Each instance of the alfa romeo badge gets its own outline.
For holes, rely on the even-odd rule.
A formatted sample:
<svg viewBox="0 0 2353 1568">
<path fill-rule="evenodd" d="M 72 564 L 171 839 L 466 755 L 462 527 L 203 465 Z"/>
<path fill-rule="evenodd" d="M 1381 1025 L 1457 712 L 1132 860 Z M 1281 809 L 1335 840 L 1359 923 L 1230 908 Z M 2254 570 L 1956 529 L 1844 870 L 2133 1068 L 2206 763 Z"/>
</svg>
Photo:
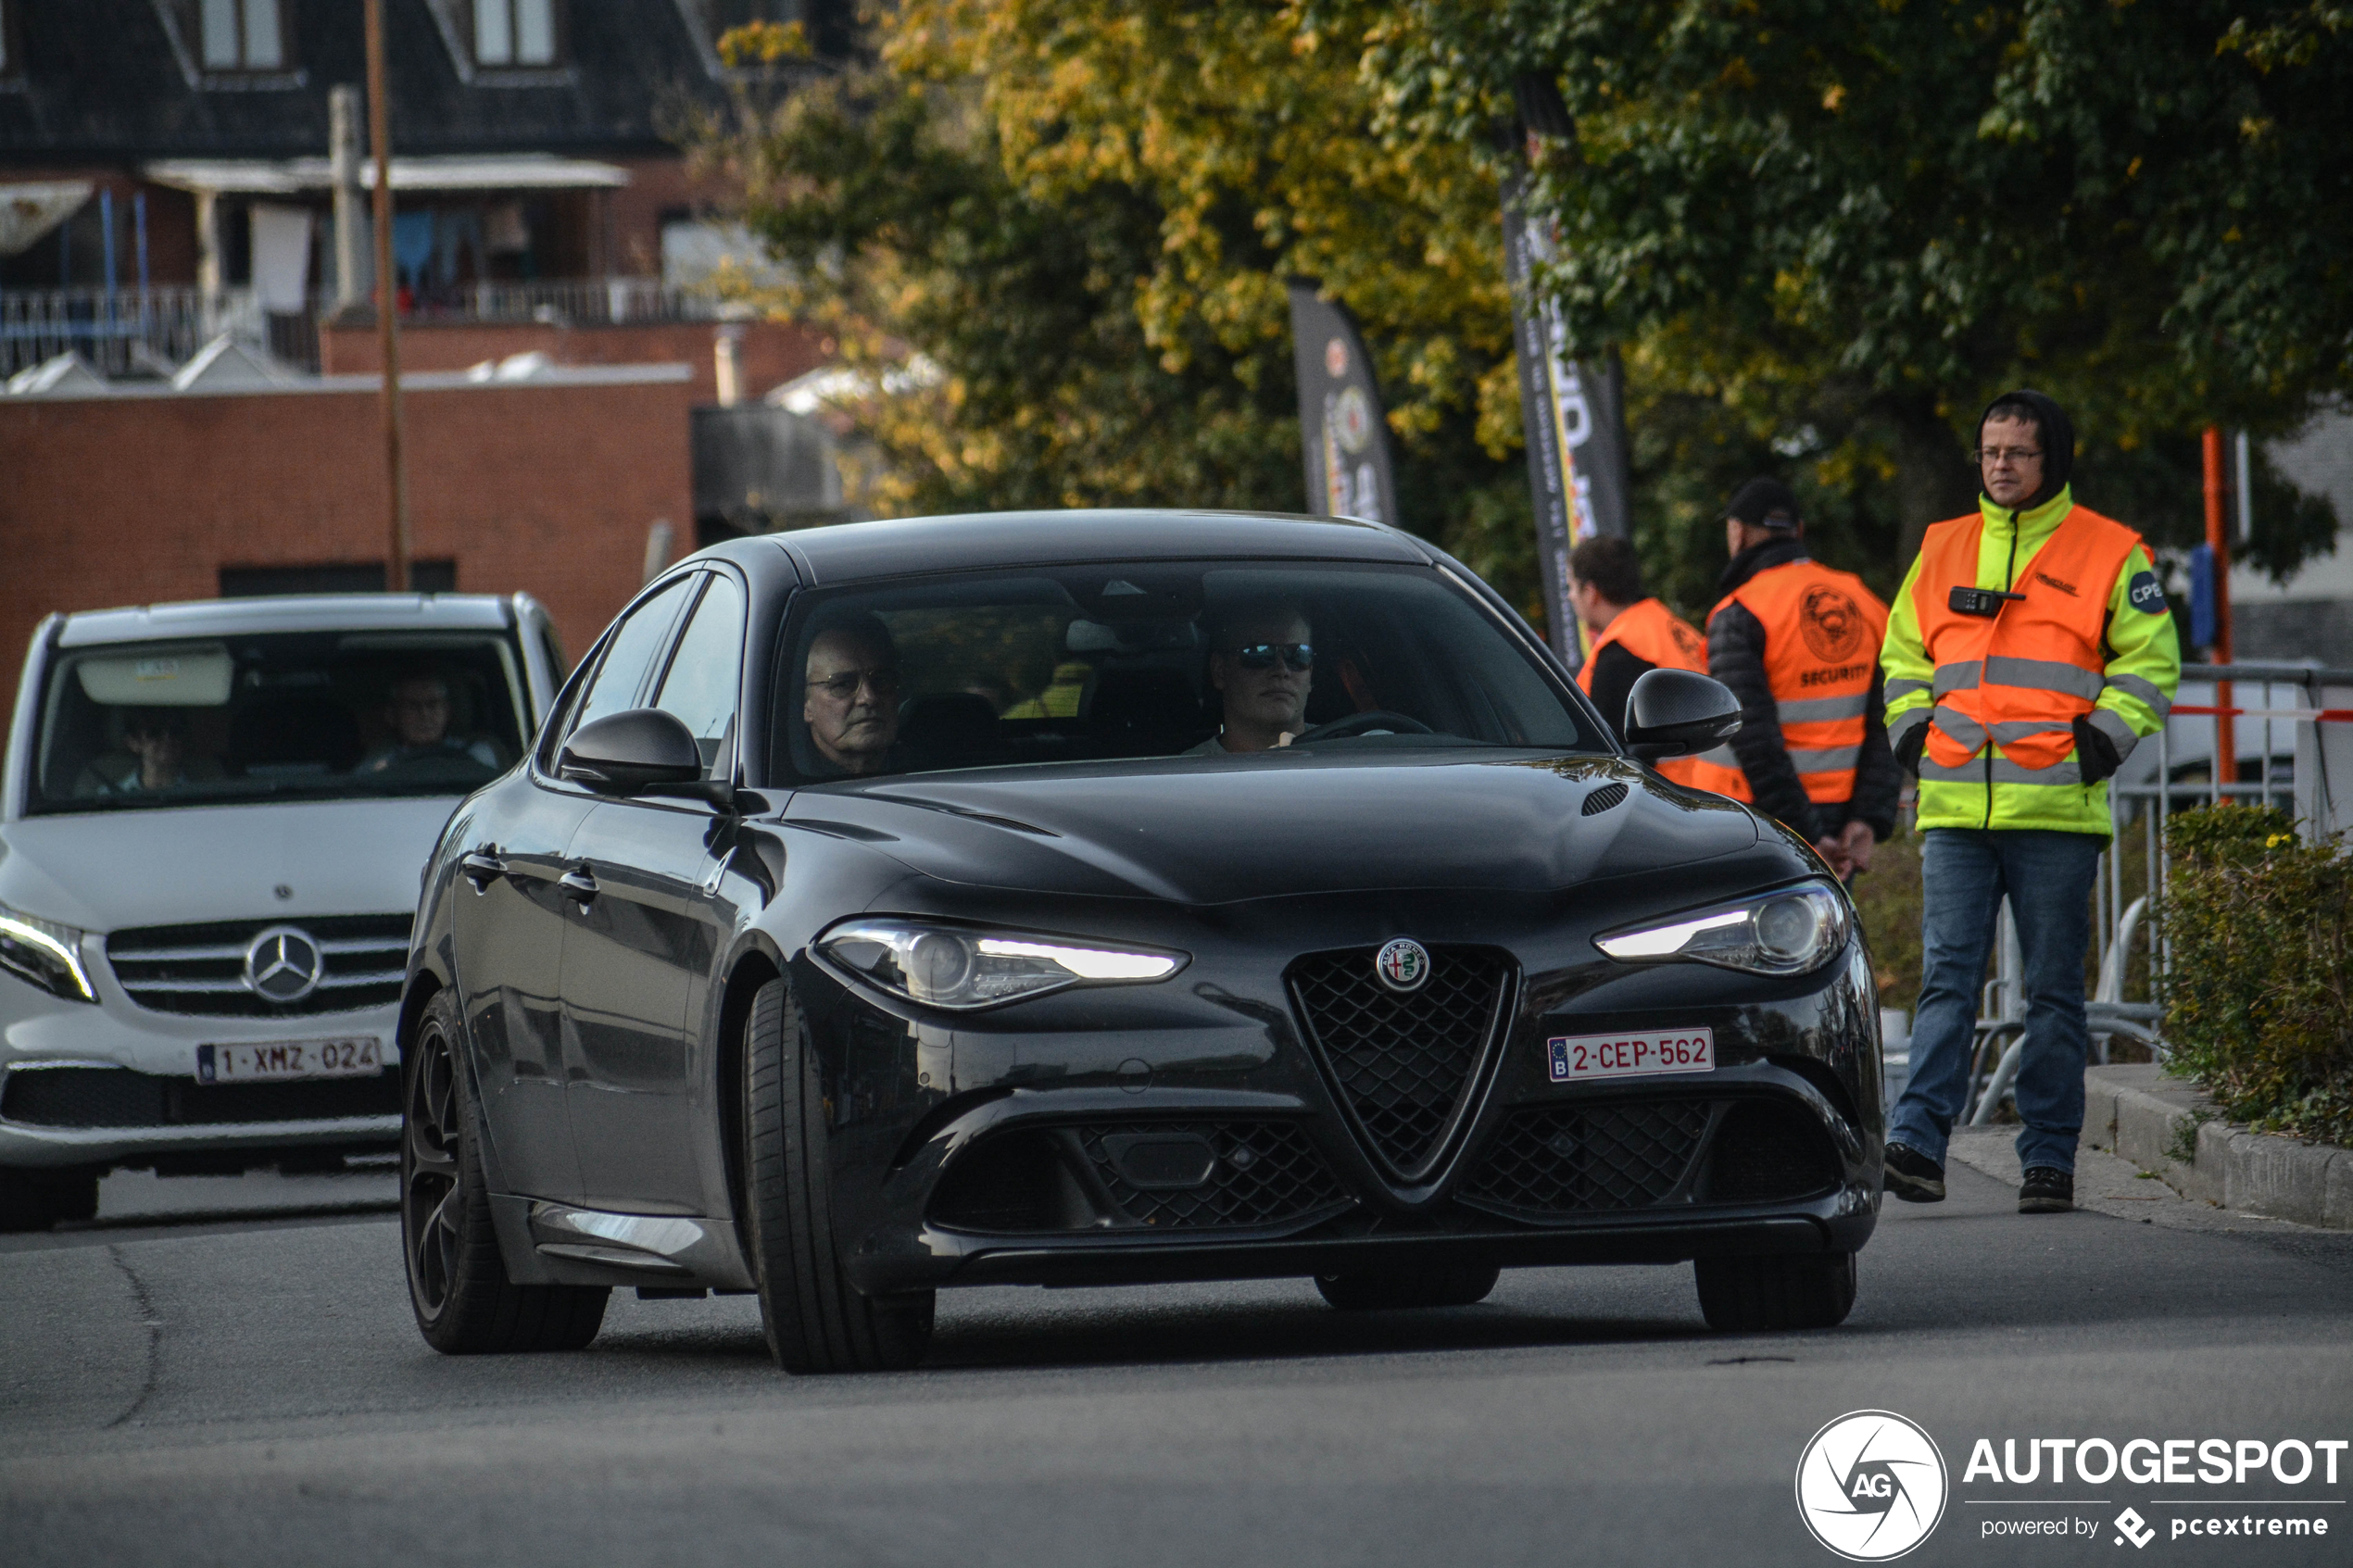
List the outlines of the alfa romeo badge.
<svg viewBox="0 0 2353 1568">
<path fill-rule="evenodd" d="M 1427 982 L 1432 967 L 1428 952 L 1418 943 L 1410 938 L 1399 937 L 1387 942 L 1378 951 L 1375 960 L 1376 975 L 1385 986 L 1393 991 L 1406 993 L 1417 990 Z"/>
</svg>

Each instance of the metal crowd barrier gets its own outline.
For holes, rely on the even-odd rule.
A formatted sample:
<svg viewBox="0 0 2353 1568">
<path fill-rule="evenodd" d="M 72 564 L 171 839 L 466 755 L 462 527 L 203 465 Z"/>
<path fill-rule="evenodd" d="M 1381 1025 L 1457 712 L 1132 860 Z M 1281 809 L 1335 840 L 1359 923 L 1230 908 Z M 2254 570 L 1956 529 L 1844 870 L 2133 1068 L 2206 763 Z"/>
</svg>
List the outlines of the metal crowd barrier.
<svg viewBox="0 0 2353 1568">
<path fill-rule="evenodd" d="M 2353 671 L 2274 664 L 2184 665 L 2183 684 L 2212 684 L 2217 701 L 2173 706 L 2167 724 L 2141 745 L 2157 748 L 2154 779 L 2110 785 L 2114 834 L 2095 884 L 2094 930 L 2099 972 L 2086 1008 L 2094 1058 L 2105 1063 L 2114 1037 L 2135 1039 L 2162 1061 L 2161 1009 L 2151 1001 L 2127 1002 L 2122 995 L 2135 940 L 2145 938 L 2152 977 L 2163 973 L 2168 958 L 2150 912 L 2171 877 L 2164 829 L 2172 811 L 2232 800 L 2289 807 L 2310 839 L 2353 827 Z M 1987 1126 L 2012 1091 L 2026 1043 L 2022 961 L 2007 901 L 2001 911 L 1994 974 L 1982 994 L 1965 1124 Z M 2176 725 L 2211 721 L 2216 734 L 2203 783 L 2172 779 Z M 2239 782 L 2234 729 L 2249 720 L 2262 724 L 2263 741 L 2256 781 Z M 2126 903 L 2122 847 L 2137 824 L 2148 889 Z M 2278 742 L 2283 726 L 2289 734 L 2292 771 L 2286 779 L 2277 777 Z M 2238 687 L 2260 686 L 2260 699 L 2242 706 Z M 2292 687 L 2285 708 L 2272 688 Z"/>
</svg>

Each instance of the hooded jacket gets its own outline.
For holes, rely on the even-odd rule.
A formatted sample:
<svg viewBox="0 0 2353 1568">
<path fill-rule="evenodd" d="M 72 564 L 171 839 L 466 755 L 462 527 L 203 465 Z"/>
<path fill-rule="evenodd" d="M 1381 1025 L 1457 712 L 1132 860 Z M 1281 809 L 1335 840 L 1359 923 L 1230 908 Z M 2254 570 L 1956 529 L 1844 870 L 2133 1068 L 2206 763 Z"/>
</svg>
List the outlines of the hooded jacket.
<svg viewBox="0 0 2353 1568">
<path fill-rule="evenodd" d="M 2004 765 L 1998 735 L 1978 749 L 1983 767 L 1931 769 L 1919 785 L 1919 825 L 1923 828 L 2035 829 L 2108 834 L 2112 831 L 2107 781 L 2142 738 L 2161 727 L 2181 674 L 2179 641 L 2145 546 L 2134 542 L 2109 583 L 2061 584 L 2099 608 L 2095 634 L 2086 626 L 2098 667 L 2092 709 L 2074 722 L 2075 746 L 2058 768 L 2022 769 Z M 1896 758 L 1917 771 L 1936 701 L 1937 659 L 1923 627 L 1938 621 L 1953 586 L 2042 593 L 2033 563 L 2077 510 L 2070 485 L 2075 446 L 2071 423 L 2055 401 L 2026 390 L 1995 401 L 2023 401 L 2038 411 L 2045 472 L 2044 483 L 2018 508 L 2006 508 L 1982 495 L 1978 514 L 1936 523 L 1893 603 L 1881 660 L 1888 731 Z M 1945 530 L 1977 529 L 1973 579 L 1925 582 L 1922 573 L 1933 556 L 1951 559 Z M 2115 526 L 2086 511 L 2084 527 Z"/>
</svg>

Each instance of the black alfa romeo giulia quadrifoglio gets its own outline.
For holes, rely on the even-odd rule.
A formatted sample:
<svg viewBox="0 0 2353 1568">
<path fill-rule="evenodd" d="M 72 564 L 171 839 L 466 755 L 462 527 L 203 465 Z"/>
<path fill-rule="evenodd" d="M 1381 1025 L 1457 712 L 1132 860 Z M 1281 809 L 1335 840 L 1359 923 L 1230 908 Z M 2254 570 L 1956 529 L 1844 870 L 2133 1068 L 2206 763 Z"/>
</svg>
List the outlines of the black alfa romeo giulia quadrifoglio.
<svg viewBox="0 0 2353 1568">
<path fill-rule="evenodd" d="M 426 872 L 402 1010 L 404 1229 L 413 1307 L 427 1340 L 446 1350 L 578 1348 L 596 1334 L 609 1290 L 757 1292 L 776 1359 L 796 1372 L 905 1366 L 923 1355 L 939 1287 L 1309 1275 L 1342 1309 L 1470 1304 L 1510 1266 L 1693 1261 L 1705 1316 L 1719 1329 L 1823 1327 L 1843 1319 L 1877 1210 L 1882 1135 L 1874 983 L 1847 898 L 1802 841 L 1739 803 L 1670 785 L 1638 760 L 1711 747 L 1738 722 L 1729 694 L 1698 675 L 1655 671 L 1637 688 L 1622 744 L 1510 608 L 1453 560 L 1399 531 L 1340 521 L 1165 511 L 991 515 L 848 525 L 733 542 L 685 560 L 644 591 L 576 671 L 530 758 L 455 811 Z"/>
</svg>

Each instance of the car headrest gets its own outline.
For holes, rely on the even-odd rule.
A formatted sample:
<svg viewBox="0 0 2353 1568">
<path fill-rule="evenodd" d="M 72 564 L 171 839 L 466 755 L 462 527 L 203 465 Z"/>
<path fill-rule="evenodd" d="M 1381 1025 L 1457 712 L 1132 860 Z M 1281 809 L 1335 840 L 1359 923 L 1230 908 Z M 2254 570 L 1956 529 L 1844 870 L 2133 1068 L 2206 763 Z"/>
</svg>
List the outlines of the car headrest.
<svg viewBox="0 0 2353 1568">
<path fill-rule="evenodd" d="M 1112 668 L 1101 669 L 1093 683 L 1083 717 L 1108 755 L 1150 756 L 1180 751 L 1204 738 L 1212 727 L 1189 681 L 1180 672 L 1164 668 Z"/>
<path fill-rule="evenodd" d="M 230 721 L 227 760 L 233 769 L 320 764 L 332 771 L 347 771 L 359 762 L 363 749 L 359 726 L 346 707 L 331 697 L 304 696 L 255 703 L 241 708 Z"/>
<path fill-rule="evenodd" d="M 989 700 L 975 692 L 933 693 L 909 699 L 900 709 L 900 746 L 913 767 L 970 766 L 994 759 L 1000 746 L 999 718 Z"/>
</svg>

